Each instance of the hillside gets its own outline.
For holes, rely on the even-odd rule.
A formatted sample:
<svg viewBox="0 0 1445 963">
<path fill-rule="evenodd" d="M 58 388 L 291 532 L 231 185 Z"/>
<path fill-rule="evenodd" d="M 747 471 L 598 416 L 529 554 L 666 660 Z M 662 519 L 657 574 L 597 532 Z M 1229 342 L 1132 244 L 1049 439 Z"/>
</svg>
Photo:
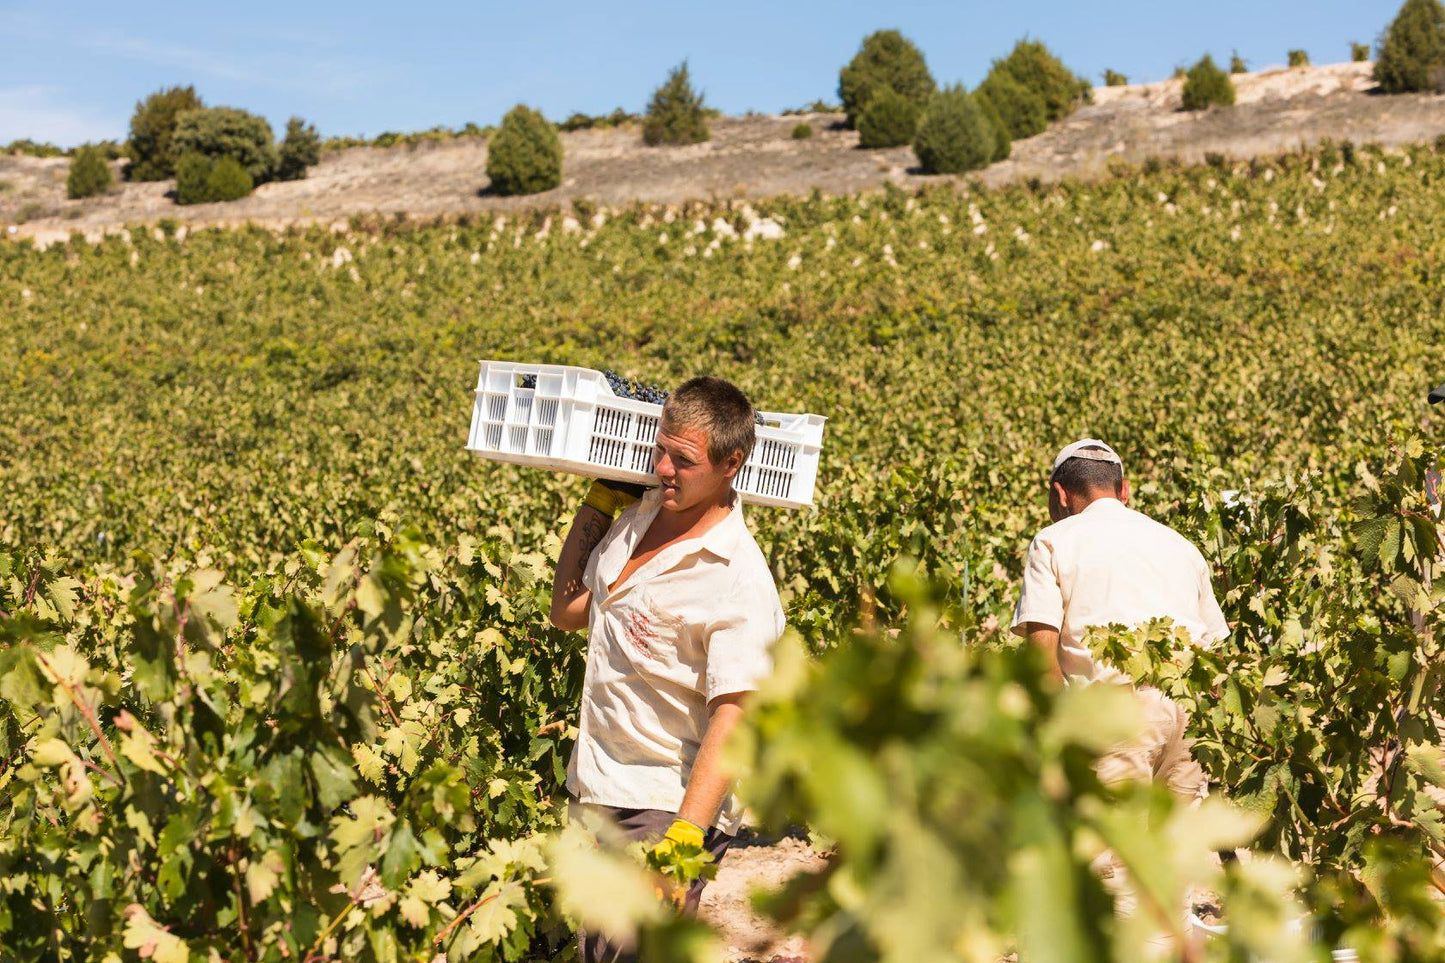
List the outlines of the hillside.
<svg viewBox="0 0 1445 963">
<path fill-rule="evenodd" d="M 910 149 L 859 150 L 854 132 L 836 128 L 840 115 L 808 115 L 816 134 L 808 140 L 791 140 L 794 115 L 717 119 L 710 142 L 683 148 L 645 148 L 632 127 L 563 133 L 567 160 L 562 188 L 526 198 L 497 198 L 485 194 L 486 141 L 471 138 L 414 147 L 348 149 L 328 155 L 305 181 L 266 184 L 245 201 L 181 208 L 168 197 L 172 182 L 124 184 L 105 197 L 79 202 L 63 198 L 67 158 L 0 157 L 0 222 L 22 222 L 12 236 L 34 235 L 41 240 L 167 217 L 192 223 L 325 221 L 368 212 L 420 217 L 567 203 L 580 197 L 607 204 L 804 195 L 816 188 L 831 194 L 851 193 L 892 182 L 911 187 L 937 180 L 916 174 Z M 1386 145 L 1422 141 L 1445 131 L 1445 98 L 1432 95 L 1383 96 L 1373 93 L 1369 62 L 1274 70 L 1236 76 L 1240 102 L 1231 109 L 1192 114 L 1179 111 L 1181 81 L 1095 89 L 1095 102 L 1035 138 L 1015 143 L 1013 157 L 976 175 L 988 185 L 1036 177 L 1047 180 L 1096 174 L 1114 157 L 1137 163 L 1151 156 L 1201 160 L 1210 152 L 1240 158 L 1275 153 L 1328 138 Z"/>
</svg>

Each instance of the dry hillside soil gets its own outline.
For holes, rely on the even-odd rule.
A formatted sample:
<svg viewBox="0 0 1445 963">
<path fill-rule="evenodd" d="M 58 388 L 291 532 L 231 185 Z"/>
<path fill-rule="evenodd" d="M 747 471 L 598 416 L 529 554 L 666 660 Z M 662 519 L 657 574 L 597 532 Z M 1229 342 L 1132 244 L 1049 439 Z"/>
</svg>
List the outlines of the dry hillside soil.
<svg viewBox="0 0 1445 963">
<path fill-rule="evenodd" d="M 266 184 L 249 197 L 236 202 L 181 207 L 172 201 L 173 182 L 120 184 L 105 196 L 78 201 L 64 199 L 67 158 L 0 157 L 0 221 L 9 237 L 35 236 L 42 244 L 78 230 L 91 234 L 168 217 L 194 224 L 327 222 L 367 213 L 424 217 L 532 206 L 557 206 L 582 197 L 607 205 L 806 194 L 815 189 L 836 194 L 876 188 L 889 181 L 909 188 L 939 180 L 918 173 L 911 149 L 861 150 L 855 132 L 840 129 L 840 115 L 817 114 L 808 116 L 753 116 L 715 120 L 710 141 L 689 147 L 647 148 L 634 126 L 562 134 L 566 155 L 563 185 L 552 191 L 523 198 L 492 197 L 486 190 L 486 142 L 469 138 L 410 147 L 350 149 L 328 154 L 304 181 Z M 1151 156 L 1199 161 L 1211 152 L 1238 159 L 1288 150 L 1326 138 L 1389 145 L 1433 139 L 1445 130 L 1445 97 L 1433 94 L 1385 96 L 1375 92 L 1369 62 L 1262 71 L 1236 76 L 1238 103 L 1233 107 L 1188 114 L 1179 109 L 1182 81 L 1095 89 L 1095 101 L 1040 135 L 1015 143 L 1012 157 L 972 176 L 991 186 L 1033 177 L 1047 180 L 1100 174 L 1113 157 L 1137 163 Z M 792 140 L 791 129 L 801 118 L 810 121 L 816 133 L 807 140 Z"/>
</svg>

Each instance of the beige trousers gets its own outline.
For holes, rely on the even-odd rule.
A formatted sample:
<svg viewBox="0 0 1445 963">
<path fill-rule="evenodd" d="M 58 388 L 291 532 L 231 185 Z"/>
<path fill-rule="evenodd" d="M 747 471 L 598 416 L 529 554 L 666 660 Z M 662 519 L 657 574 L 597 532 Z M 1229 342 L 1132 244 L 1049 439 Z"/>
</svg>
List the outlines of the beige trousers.
<svg viewBox="0 0 1445 963">
<path fill-rule="evenodd" d="M 1157 689 L 1145 687 L 1134 690 L 1142 711 L 1145 728 L 1141 736 L 1101 756 L 1096 763 L 1096 770 L 1102 782 L 1110 786 L 1132 781 L 1163 781 L 1177 797 L 1191 805 L 1198 805 L 1208 794 L 1208 781 L 1202 769 L 1192 758 L 1190 740 L 1185 737 L 1186 716 L 1182 708 Z M 1094 860 L 1093 867 L 1115 899 L 1115 913 L 1131 917 L 1137 908 L 1137 896 L 1129 885 L 1125 868 L 1112 853 L 1107 851 Z"/>
<path fill-rule="evenodd" d="M 1145 687 L 1134 690 L 1142 712 L 1145 728 L 1141 736 L 1106 753 L 1096 762 L 1096 771 L 1106 786 L 1131 781 L 1163 781 L 1176 796 L 1191 803 L 1208 796 L 1207 777 L 1192 757 L 1190 740 L 1185 737 L 1186 716 L 1182 708 L 1157 689 Z"/>
</svg>

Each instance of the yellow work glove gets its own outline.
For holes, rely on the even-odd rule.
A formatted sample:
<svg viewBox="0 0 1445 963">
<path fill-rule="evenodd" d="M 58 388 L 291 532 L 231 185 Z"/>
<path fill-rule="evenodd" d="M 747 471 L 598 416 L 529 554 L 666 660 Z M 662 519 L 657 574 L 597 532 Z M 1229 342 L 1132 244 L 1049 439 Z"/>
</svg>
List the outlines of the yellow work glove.
<svg viewBox="0 0 1445 963">
<path fill-rule="evenodd" d="M 657 893 L 658 898 L 667 900 L 680 909 L 684 905 L 689 885 L 699 878 L 708 879 L 715 875 L 716 867 L 712 865 L 712 855 L 703 848 L 705 836 L 704 830 L 691 822 L 679 818 L 674 820 L 664 836 L 647 854 L 647 865 L 661 876 Z"/>
<path fill-rule="evenodd" d="M 613 520 L 624 510 L 640 498 L 645 491 L 644 486 L 599 479 L 593 481 L 584 503 Z"/>
<path fill-rule="evenodd" d="M 705 833 L 703 829 L 688 821 L 679 818 L 674 820 L 661 841 L 654 847 L 654 851 L 660 853 L 670 853 L 678 847 L 683 845 L 696 847 L 700 849 L 704 846 Z"/>
</svg>

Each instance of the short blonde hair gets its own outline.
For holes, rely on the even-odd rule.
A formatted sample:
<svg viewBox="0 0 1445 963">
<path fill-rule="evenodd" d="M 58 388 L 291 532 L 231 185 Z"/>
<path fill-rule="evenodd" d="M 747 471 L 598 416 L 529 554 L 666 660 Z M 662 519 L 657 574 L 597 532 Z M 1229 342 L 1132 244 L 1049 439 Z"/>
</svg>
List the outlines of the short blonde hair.
<svg viewBox="0 0 1445 963">
<path fill-rule="evenodd" d="M 670 393 L 663 407 L 661 421 L 664 431 L 695 429 L 703 431 L 708 439 L 708 455 L 713 464 L 720 464 L 734 452 L 741 452 L 743 463 L 747 460 L 755 443 L 755 413 L 751 404 L 739 388 L 724 379 L 706 376 L 688 380 Z"/>
</svg>

